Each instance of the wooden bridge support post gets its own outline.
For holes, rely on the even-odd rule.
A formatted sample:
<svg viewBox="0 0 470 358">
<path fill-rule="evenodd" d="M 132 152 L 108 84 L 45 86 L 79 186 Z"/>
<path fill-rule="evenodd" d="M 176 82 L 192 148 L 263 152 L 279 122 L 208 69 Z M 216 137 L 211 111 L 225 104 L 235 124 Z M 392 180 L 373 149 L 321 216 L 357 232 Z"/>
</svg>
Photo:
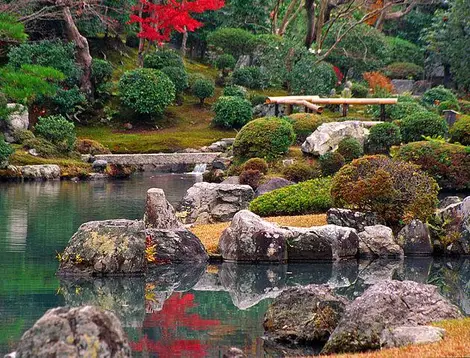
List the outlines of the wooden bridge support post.
<svg viewBox="0 0 470 358">
<path fill-rule="evenodd" d="M 383 104 L 380 105 L 380 109 L 381 115 L 380 113 L 381 121 L 385 121 L 386 120 L 386 116 L 385 105 Z"/>
<path fill-rule="evenodd" d="M 346 117 L 348 113 L 348 109 L 349 105 L 347 104 L 343 104 L 342 107 L 342 116 L 345 117 Z"/>
</svg>

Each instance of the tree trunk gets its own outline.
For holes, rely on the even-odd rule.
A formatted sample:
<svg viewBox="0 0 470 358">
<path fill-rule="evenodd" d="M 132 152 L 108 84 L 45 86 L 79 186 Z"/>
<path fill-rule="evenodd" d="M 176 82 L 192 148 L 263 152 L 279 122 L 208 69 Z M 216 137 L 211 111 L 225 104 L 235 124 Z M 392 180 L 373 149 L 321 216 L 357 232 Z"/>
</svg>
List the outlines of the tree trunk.
<svg viewBox="0 0 470 358">
<path fill-rule="evenodd" d="M 82 75 L 80 79 L 80 89 L 85 93 L 88 98 L 93 98 L 93 86 L 91 80 L 91 75 L 92 57 L 90 53 L 89 46 L 87 39 L 80 33 L 75 23 L 69 8 L 67 6 L 63 8 L 63 16 L 65 23 L 66 33 L 69 41 L 73 41 L 75 43 L 77 51 L 76 54 L 76 58 L 78 63 L 81 67 L 83 71 Z"/>
<path fill-rule="evenodd" d="M 186 28 L 185 26 L 185 30 L 183 34 L 182 42 L 180 50 L 181 56 L 184 58 L 186 55 L 187 49 L 188 31 L 187 33 Z"/>
<path fill-rule="evenodd" d="M 315 1 L 313 0 L 306 0 L 305 4 L 305 8 L 307 13 L 307 32 L 305 40 L 305 45 L 307 49 L 309 49 L 313 43 L 315 39 Z"/>
<path fill-rule="evenodd" d="M 137 60 L 137 64 L 139 67 L 143 67 L 144 58 L 145 44 L 145 39 L 141 37 L 139 37 L 138 55 Z M 139 10 L 139 17 L 142 18 L 143 12 L 143 3 L 141 2 Z M 139 23 L 139 32 L 143 32 L 142 24 L 143 23 Z"/>
</svg>

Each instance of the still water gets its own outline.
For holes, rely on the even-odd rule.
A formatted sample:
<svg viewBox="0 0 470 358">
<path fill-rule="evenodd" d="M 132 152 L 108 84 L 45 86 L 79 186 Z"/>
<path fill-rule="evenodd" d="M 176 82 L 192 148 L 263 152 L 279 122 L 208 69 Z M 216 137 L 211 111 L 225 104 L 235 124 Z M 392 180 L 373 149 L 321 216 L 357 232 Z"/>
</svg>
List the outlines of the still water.
<svg viewBox="0 0 470 358">
<path fill-rule="evenodd" d="M 13 350 L 21 336 L 47 309 L 62 305 L 94 304 L 113 311 L 119 316 L 126 331 L 135 357 L 220 357 L 228 347 L 239 347 L 252 357 L 279 356 L 278 352 L 270 350 L 263 342 L 263 316 L 271 299 L 285 287 L 307 283 L 330 284 L 340 294 L 353 298 L 361 294 L 369 285 L 384 279 L 406 279 L 437 285 L 442 293 L 462 308 L 466 314 L 470 314 L 470 260 L 434 260 L 430 258 L 408 259 L 401 261 L 389 261 L 300 264 L 269 266 L 239 265 L 227 263 L 215 265 L 159 267 L 145 278 L 79 279 L 58 279 L 54 274 L 58 264 L 55 255 L 64 249 L 70 237 L 82 223 L 86 221 L 119 218 L 136 219 L 142 217 L 147 189 L 153 187 L 163 188 L 169 201 L 176 204 L 198 177 L 187 175 L 159 175 L 144 173 L 123 181 L 64 182 L 0 183 L 0 356 Z"/>
</svg>

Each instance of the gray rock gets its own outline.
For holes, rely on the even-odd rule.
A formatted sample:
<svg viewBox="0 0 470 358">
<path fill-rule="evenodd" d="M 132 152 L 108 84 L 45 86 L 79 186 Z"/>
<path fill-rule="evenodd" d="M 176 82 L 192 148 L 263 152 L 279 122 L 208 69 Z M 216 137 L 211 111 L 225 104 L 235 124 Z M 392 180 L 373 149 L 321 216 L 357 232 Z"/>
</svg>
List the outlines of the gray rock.
<svg viewBox="0 0 470 358">
<path fill-rule="evenodd" d="M 105 160 L 97 159 L 99 160 L 95 160 L 92 164 L 92 168 L 94 171 L 103 172 L 105 171 L 108 164 L 109 163 Z"/>
<path fill-rule="evenodd" d="M 212 168 L 215 169 L 226 170 L 231 165 L 232 161 L 228 158 L 218 158 L 212 162 Z"/>
<path fill-rule="evenodd" d="M 239 185 L 240 184 L 239 177 L 240 176 L 229 176 L 231 177 L 227 177 L 221 184 Z"/>
<path fill-rule="evenodd" d="M 381 347 L 381 334 L 384 329 L 391 329 L 402 326 L 418 326 L 441 320 L 458 318 L 462 317 L 459 309 L 438 293 L 436 286 L 419 284 L 411 281 L 393 281 L 387 280 L 370 287 L 362 295 L 347 306 L 344 315 L 322 350 L 322 354 L 328 354 L 348 352 L 358 352 L 377 349 Z"/>
<path fill-rule="evenodd" d="M 263 326 L 268 336 L 278 342 L 292 344 L 308 344 L 326 342 L 336 327 L 340 319 L 343 314 L 347 303 L 346 299 L 338 297 L 327 286 L 315 285 L 309 285 L 307 286 L 293 287 L 284 290 L 273 302 L 269 307 L 264 317 L 264 321 Z"/>
<path fill-rule="evenodd" d="M 276 115 L 275 110 L 275 104 L 258 104 L 260 105 L 256 105 L 253 109 L 253 117 L 256 118 L 268 117 L 272 117 Z M 279 116 L 283 116 L 284 115 L 286 110 L 284 105 L 279 105 Z"/>
<path fill-rule="evenodd" d="M 371 212 L 358 212 L 348 209 L 332 208 L 327 211 L 327 220 L 328 224 L 330 224 L 347 227 L 354 228 L 359 232 L 364 231 L 364 227 L 368 226 L 372 226 L 382 224 L 382 221 L 378 218 L 376 214 Z"/>
<path fill-rule="evenodd" d="M 410 345 L 414 345 L 427 344 L 439 342 L 444 338 L 446 331 L 442 328 L 430 326 L 403 326 L 390 329 L 384 329 L 381 334 L 380 341 L 381 347 L 386 348 L 392 348 Z"/>
<path fill-rule="evenodd" d="M 414 85 L 414 81 L 412 80 L 396 79 L 392 79 L 392 84 L 394 89 L 394 93 L 398 94 L 402 94 L 407 92 L 410 93 L 412 92 Z"/>
<path fill-rule="evenodd" d="M 155 258 L 157 264 L 162 263 L 185 262 L 206 262 L 208 259 L 208 255 L 200 240 L 193 233 L 183 228 L 181 229 L 166 230 L 162 229 L 150 229 L 146 230 L 147 236 L 151 238 L 152 244 L 156 245 L 156 251 Z"/>
<path fill-rule="evenodd" d="M 209 223 L 230 221 L 238 211 L 242 210 L 247 208 L 254 195 L 253 189 L 247 185 L 235 185 L 207 183 L 197 183 L 187 191 L 181 206 L 183 212 L 186 212 L 185 223 Z"/>
<path fill-rule="evenodd" d="M 16 357 L 21 358 L 34 357 L 38 358 L 59 357 L 110 357 L 123 358 L 132 356 L 125 334 L 117 317 L 111 312 L 102 310 L 92 306 L 84 306 L 75 308 L 60 307 L 48 310 L 22 337 L 18 347 Z"/>
<path fill-rule="evenodd" d="M 206 147 L 204 151 L 211 152 L 224 152 L 230 148 L 233 145 L 235 138 L 224 138 L 226 139 L 222 139 L 219 141 L 215 142 L 210 145 Z"/>
<path fill-rule="evenodd" d="M 445 249 L 446 253 L 453 255 L 466 255 L 470 254 L 470 196 L 459 203 L 449 205 L 445 208 L 437 211 L 438 221 L 447 224 L 445 228 L 447 235 L 453 237 L 452 243 L 449 244 Z"/>
<path fill-rule="evenodd" d="M 428 227 L 418 219 L 413 220 L 407 225 L 401 229 L 397 236 L 398 243 L 402 246 L 405 255 L 432 255 L 433 250 L 430 233 Z"/>
<path fill-rule="evenodd" d="M 420 96 L 421 96 L 428 90 L 432 87 L 432 85 L 430 81 L 424 80 L 419 80 L 414 83 L 412 91 L 413 95 Z"/>
<path fill-rule="evenodd" d="M 245 358 L 247 357 L 241 349 L 235 347 L 231 347 L 228 351 L 223 354 L 222 358 Z"/>
<path fill-rule="evenodd" d="M 389 228 L 383 225 L 376 225 L 374 226 L 366 226 L 363 231 L 359 233 L 359 250 L 360 256 L 365 257 L 403 257 L 403 249 L 399 246 L 395 240 L 392 229 Z"/>
<path fill-rule="evenodd" d="M 61 172 L 59 165 L 28 165 L 21 167 L 21 174 L 24 179 L 41 180 L 46 180 L 59 179 Z"/>
<path fill-rule="evenodd" d="M 146 270 L 145 249 L 145 227 L 143 222 L 130 220 L 119 219 L 117 220 L 95 221 L 82 224 L 78 230 L 71 238 L 65 250 L 61 255 L 60 263 L 58 271 L 58 275 L 79 275 L 86 276 L 109 275 L 138 274 L 142 273 Z"/>
<path fill-rule="evenodd" d="M 255 197 L 257 197 L 264 194 L 272 191 L 286 186 L 296 184 L 292 182 L 283 178 L 272 178 L 267 182 L 263 184 L 259 185 L 255 192 Z"/>
<path fill-rule="evenodd" d="M 363 145 L 369 134 L 369 128 L 381 122 L 349 121 L 345 121 L 343 122 L 331 122 L 322 124 L 306 139 L 301 148 L 304 153 L 316 155 L 322 155 L 328 152 L 335 151 L 338 147 L 338 145 L 344 138 L 351 137 L 356 139 Z"/>
<path fill-rule="evenodd" d="M 11 143 L 15 142 L 14 133 L 17 130 L 27 130 L 29 126 L 29 114 L 27 108 L 21 105 L 13 103 L 10 103 L 6 105 L 8 109 L 13 110 L 17 109 L 15 112 L 11 113 L 6 121 L 0 121 L 0 125 L 4 135 L 5 141 Z"/>
<path fill-rule="evenodd" d="M 40 155 L 39 154 L 36 150 L 37 149 L 33 148 L 28 150 L 28 154 L 29 154 L 36 157 Z"/>
<path fill-rule="evenodd" d="M 460 197 L 456 196 L 448 196 L 439 201 L 438 209 L 444 209 L 450 205 L 454 204 L 458 204 L 462 202 L 462 200 Z"/>
<path fill-rule="evenodd" d="M 251 62 L 251 56 L 249 55 L 241 55 L 238 59 L 236 65 L 235 64 L 235 69 L 238 69 L 250 66 Z"/>
<path fill-rule="evenodd" d="M 173 207 L 166 199 L 164 191 L 158 188 L 152 188 L 147 191 L 146 204 L 144 216 L 144 223 L 147 228 L 162 229 L 172 230 L 173 229 L 182 229 L 183 227 L 182 223 L 177 218 Z"/>
</svg>

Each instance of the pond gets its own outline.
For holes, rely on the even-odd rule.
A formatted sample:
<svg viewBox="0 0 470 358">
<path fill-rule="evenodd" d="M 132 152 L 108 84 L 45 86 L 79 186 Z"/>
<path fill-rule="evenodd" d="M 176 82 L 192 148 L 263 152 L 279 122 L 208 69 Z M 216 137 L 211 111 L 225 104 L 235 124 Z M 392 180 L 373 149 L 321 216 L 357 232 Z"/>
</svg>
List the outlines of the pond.
<svg viewBox="0 0 470 358">
<path fill-rule="evenodd" d="M 82 223 L 86 221 L 119 218 L 137 219 L 142 218 L 147 188 L 154 187 L 163 188 L 170 202 L 177 203 L 198 178 L 190 175 L 158 175 L 146 172 L 138 174 L 127 180 L 84 182 L 58 182 L 0 183 L 0 268 L 2 276 L 0 283 L 0 356 L 15 349 L 20 337 L 47 309 L 62 305 L 94 304 L 114 311 L 122 321 L 135 356 L 170 357 L 220 357 L 227 348 L 234 346 L 242 349 L 250 356 L 278 357 L 280 353 L 270 348 L 263 340 L 263 316 L 270 302 L 283 288 L 297 284 L 328 283 L 340 294 L 353 299 L 371 284 L 387 278 L 406 279 L 435 284 L 444 295 L 460 306 L 465 313 L 470 314 L 470 260 L 434 260 L 430 258 L 418 258 L 392 261 L 321 263 L 278 265 L 240 265 L 228 263 L 217 265 L 176 265 L 169 267 L 158 267 L 144 278 L 79 279 L 59 279 L 54 275 L 58 265 L 55 255 L 64 249 L 70 237 Z"/>
</svg>

